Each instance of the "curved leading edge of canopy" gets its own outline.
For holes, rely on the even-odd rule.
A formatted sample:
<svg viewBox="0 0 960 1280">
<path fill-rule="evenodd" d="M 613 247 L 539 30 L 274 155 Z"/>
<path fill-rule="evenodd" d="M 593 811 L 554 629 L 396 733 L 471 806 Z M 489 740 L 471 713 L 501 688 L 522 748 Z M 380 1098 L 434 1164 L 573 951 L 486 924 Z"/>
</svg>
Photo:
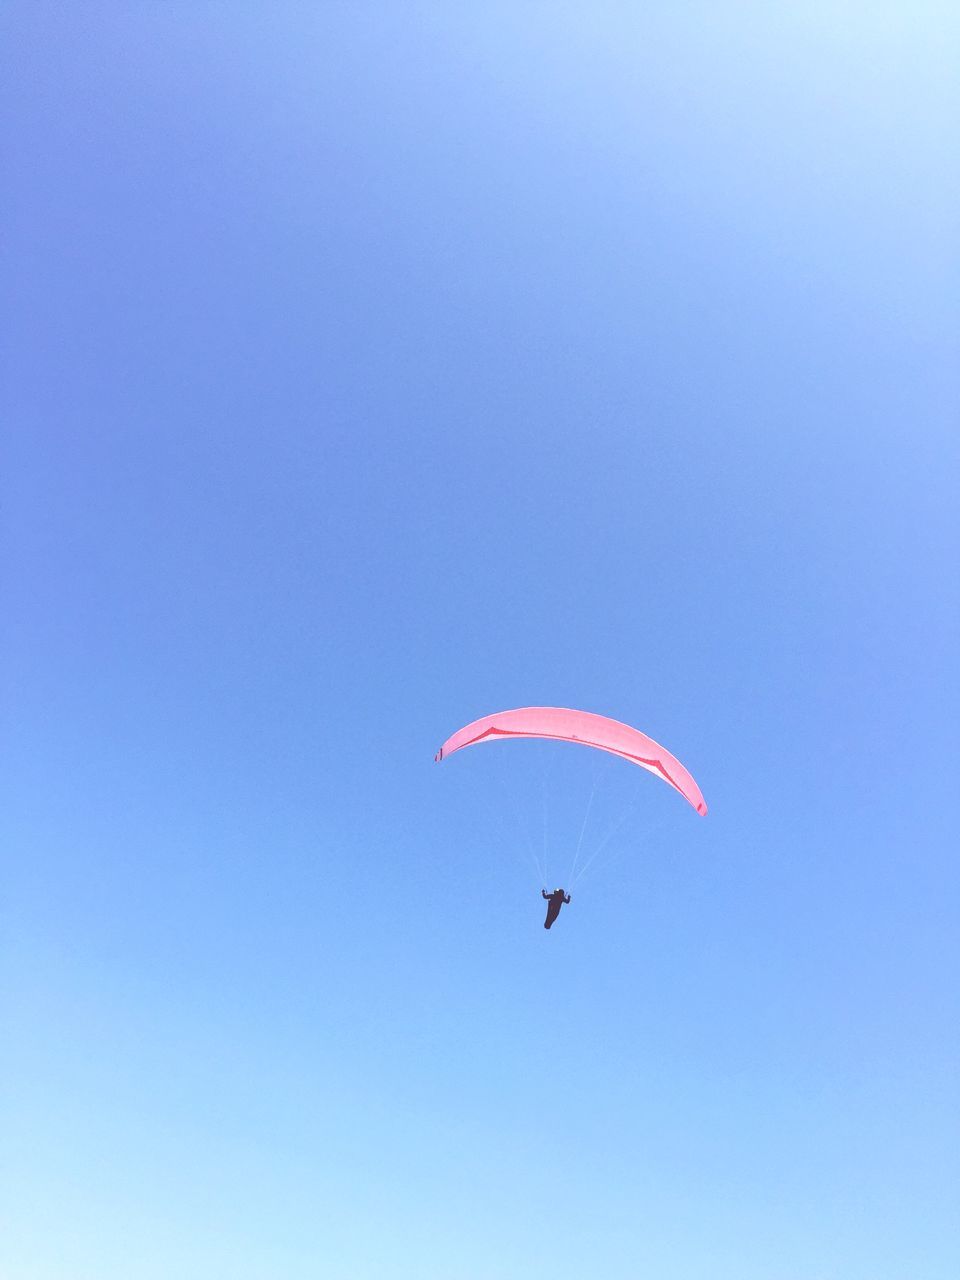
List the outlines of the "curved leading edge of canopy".
<svg viewBox="0 0 960 1280">
<path fill-rule="evenodd" d="M 513 737 L 531 737 L 575 742 L 614 754 L 659 776 L 673 787 L 702 815 L 706 814 L 707 806 L 693 777 L 674 756 L 648 736 L 626 724 L 594 713 L 558 707 L 530 707 L 504 711 L 481 718 L 463 727 L 445 741 L 434 758 L 438 762 L 462 748 L 481 742 Z"/>
</svg>

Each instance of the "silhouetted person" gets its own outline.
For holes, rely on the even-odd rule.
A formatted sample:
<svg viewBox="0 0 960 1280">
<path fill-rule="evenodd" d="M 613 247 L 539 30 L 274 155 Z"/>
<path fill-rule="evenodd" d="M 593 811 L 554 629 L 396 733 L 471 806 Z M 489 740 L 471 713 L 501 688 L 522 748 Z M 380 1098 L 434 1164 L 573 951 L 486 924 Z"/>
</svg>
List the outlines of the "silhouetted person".
<svg viewBox="0 0 960 1280">
<path fill-rule="evenodd" d="M 544 924 L 544 929 L 550 929 L 559 914 L 562 905 L 571 901 L 570 896 L 564 893 L 563 889 L 557 888 L 553 893 L 549 894 L 542 889 L 542 896 L 548 903 L 547 912 Z"/>
</svg>

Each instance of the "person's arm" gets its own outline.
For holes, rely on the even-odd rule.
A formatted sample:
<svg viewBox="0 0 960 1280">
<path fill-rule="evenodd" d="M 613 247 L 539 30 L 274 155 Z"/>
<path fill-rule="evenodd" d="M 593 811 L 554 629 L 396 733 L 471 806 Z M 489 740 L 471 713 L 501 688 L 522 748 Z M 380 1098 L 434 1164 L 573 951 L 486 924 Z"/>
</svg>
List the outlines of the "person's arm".
<svg viewBox="0 0 960 1280">
<path fill-rule="evenodd" d="M 570 894 L 566 894 L 564 897 L 564 902 L 565 904 L 569 904 L 571 900 Z"/>
<path fill-rule="evenodd" d="M 548 900 L 549 900 L 549 896 L 544 888 L 541 891 L 543 899 Z"/>
</svg>

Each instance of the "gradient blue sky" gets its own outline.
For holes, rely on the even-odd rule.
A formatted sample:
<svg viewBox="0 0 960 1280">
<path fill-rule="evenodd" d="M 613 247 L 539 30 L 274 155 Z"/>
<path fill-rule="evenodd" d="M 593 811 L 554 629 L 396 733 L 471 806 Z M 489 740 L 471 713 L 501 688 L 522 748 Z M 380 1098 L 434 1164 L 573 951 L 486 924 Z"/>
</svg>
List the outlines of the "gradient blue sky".
<svg viewBox="0 0 960 1280">
<path fill-rule="evenodd" d="M 960 1271 L 957 793 L 958 168 L 960 18 L 951 4 L 51 4 L 5 2 L 0 13 L 3 155 L 2 576 L 2 1101 L 0 1269 L 5 1280 L 536 1280 L 953 1280 Z M 476 816 L 493 765 L 536 794 L 536 748 L 484 747 L 434 767 L 437 744 L 466 719 L 521 703 L 574 704 L 630 720 L 670 746 L 697 776 L 712 809 L 704 821 L 647 774 L 628 773 L 658 834 L 627 849 L 613 873 L 588 879 L 548 936 L 534 879 L 510 839 Z"/>
</svg>

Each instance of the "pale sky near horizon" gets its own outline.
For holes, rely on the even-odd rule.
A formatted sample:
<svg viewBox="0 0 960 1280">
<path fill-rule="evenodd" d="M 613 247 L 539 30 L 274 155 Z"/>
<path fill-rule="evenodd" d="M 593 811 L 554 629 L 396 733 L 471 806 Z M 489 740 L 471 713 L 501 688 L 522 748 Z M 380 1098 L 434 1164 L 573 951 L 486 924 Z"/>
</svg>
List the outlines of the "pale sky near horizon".
<svg viewBox="0 0 960 1280">
<path fill-rule="evenodd" d="M 104 4 L 8 3 L 0 7 L 2 362 L 0 366 L 0 1274 L 4 1280 L 584 1280 L 953 1280 L 960 1272 L 957 793 L 958 166 L 960 16 L 947 4 Z M 634 803 L 611 864 L 584 878 L 550 934 L 520 834 L 528 820 L 561 877 L 594 774 L 589 751 L 525 743 L 479 747 L 434 766 L 439 742 L 477 715 L 526 703 L 583 706 L 638 725 L 680 756 L 705 792 L 706 819 L 648 774 L 606 761 L 587 843 Z"/>
</svg>

